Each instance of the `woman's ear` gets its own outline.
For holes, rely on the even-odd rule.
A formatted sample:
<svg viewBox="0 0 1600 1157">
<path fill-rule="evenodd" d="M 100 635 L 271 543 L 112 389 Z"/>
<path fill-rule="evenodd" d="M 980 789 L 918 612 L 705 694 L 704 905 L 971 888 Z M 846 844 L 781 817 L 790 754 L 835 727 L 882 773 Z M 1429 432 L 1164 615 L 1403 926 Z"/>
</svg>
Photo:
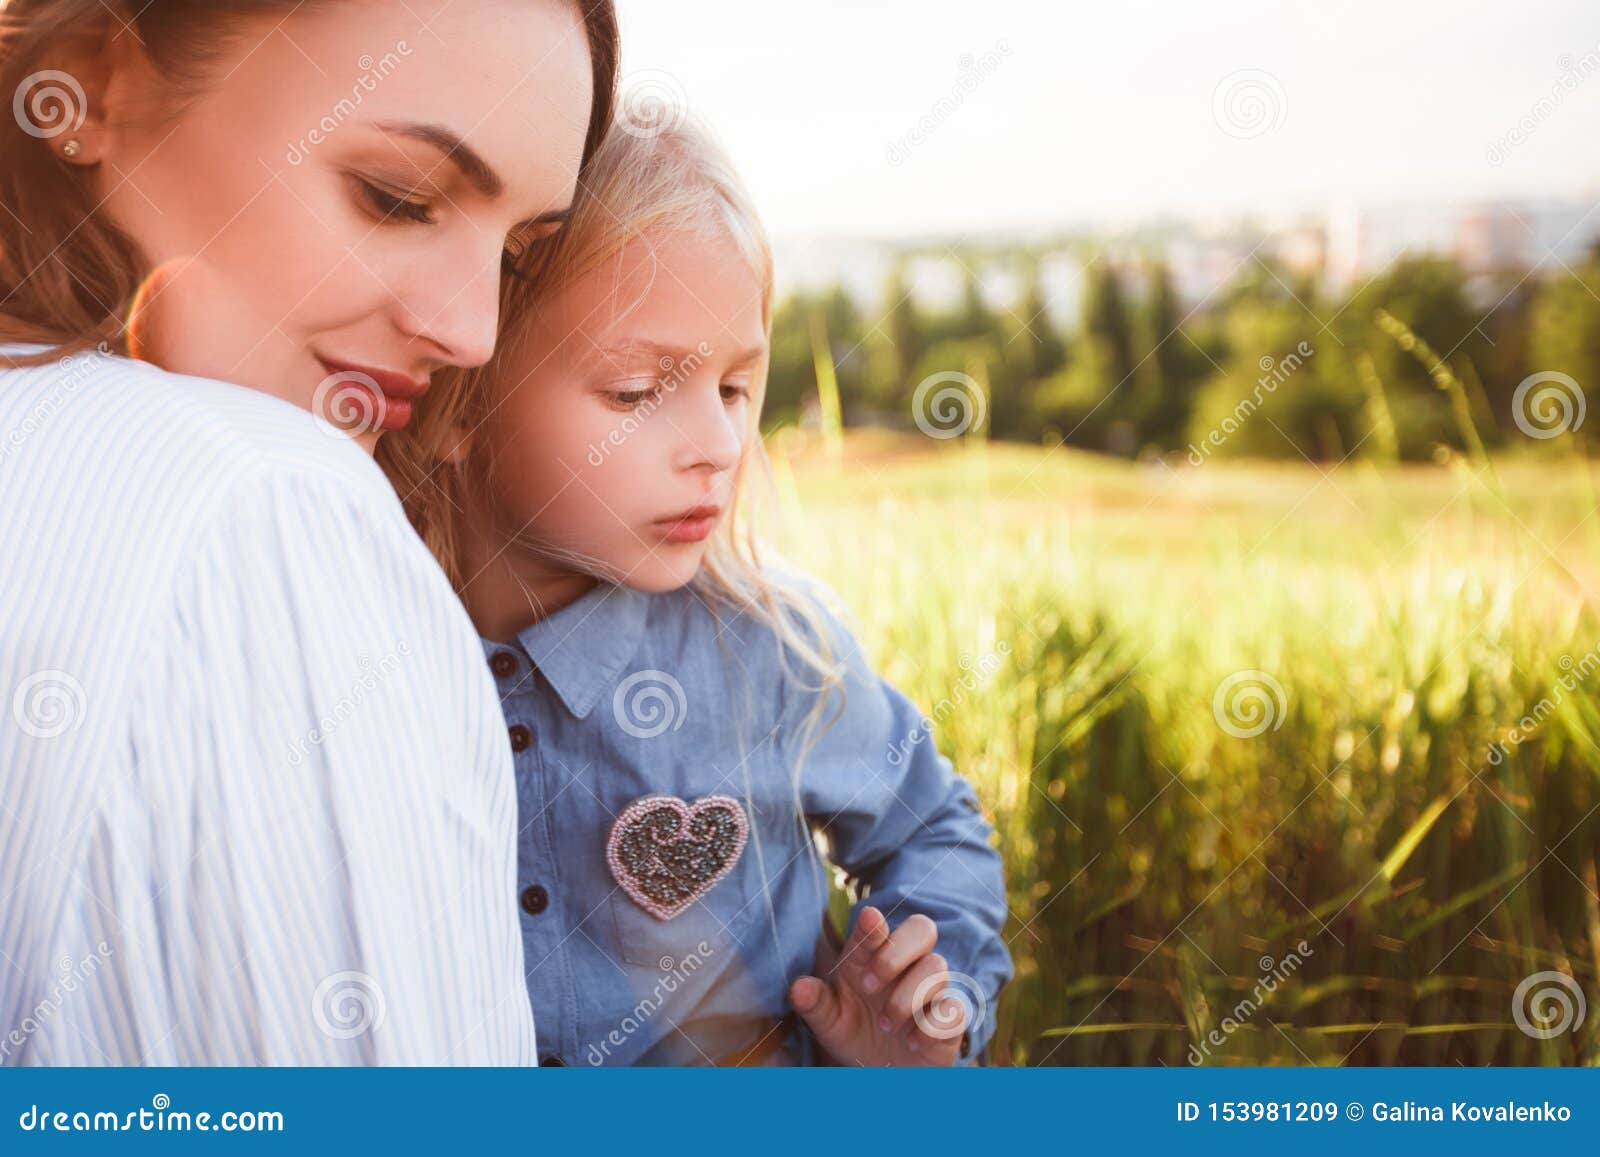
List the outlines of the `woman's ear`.
<svg viewBox="0 0 1600 1157">
<path fill-rule="evenodd" d="M 39 60 L 39 69 L 26 78 L 15 95 L 14 107 L 25 130 L 37 137 L 63 162 L 85 166 L 97 165 L 110 156 L 118 125 L 153 113 L 152 99 L 161 89 L 158 77 L 123 4 L 110 0 L 102 17 L 60 38 Z"/>
</svg>

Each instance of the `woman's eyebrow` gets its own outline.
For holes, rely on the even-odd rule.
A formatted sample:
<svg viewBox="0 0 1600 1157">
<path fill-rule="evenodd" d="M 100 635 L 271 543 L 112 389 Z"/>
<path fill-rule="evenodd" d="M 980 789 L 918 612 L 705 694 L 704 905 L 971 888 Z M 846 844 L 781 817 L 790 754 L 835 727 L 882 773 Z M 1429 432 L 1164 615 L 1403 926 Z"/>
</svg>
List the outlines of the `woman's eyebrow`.
<svg viewBox="0 0 1600 1157">
<path fill-rule="evenodd" d="M 439 150 L 446 160 L 451 162 L 482 196 L 489 199 L 497 198 L 504 190 L 504 182 L 492 166 L 457 133 L 443 125 L 414 122 L 391 122 L 374 122 L 374 127 L 385 133 L 418 141 L 432 146 Z"/>
</svg>

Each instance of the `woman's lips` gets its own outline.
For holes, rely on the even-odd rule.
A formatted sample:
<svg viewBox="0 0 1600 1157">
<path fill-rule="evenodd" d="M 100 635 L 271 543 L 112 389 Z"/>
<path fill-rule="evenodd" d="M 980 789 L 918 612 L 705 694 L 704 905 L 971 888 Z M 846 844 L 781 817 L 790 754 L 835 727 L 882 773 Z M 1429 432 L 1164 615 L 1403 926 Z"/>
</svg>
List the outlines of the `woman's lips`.
<svg viewBox="0 0 1600 1157">
<path fill-rule="evenodd" d="M 420 381 L 401 373 L 337 361 L 319 356 L 317 360 L 329 374 L 319 386 L 313 400 L 313 412 L 353 435 L 379 430 L 385 431 L 405 428 L 413 415 L 413 399 L 427 391 L 429 383 L 426 379 Z"/>
</svg>

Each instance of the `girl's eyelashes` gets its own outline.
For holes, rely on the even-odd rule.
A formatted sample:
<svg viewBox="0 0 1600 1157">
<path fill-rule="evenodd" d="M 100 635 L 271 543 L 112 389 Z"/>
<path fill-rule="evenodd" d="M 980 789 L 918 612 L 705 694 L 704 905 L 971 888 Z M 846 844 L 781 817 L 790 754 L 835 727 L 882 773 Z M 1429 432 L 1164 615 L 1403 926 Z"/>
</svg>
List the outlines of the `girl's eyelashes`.
<svg viewBox="0 0 1600 1157">
<path fill-rule="evenodd" d="M 621 388 L 602 391 L 602 395 L 609 404 L 620 410 L 631 410 L 662 393 L 662 386 L 657 381 L 631 388 Z M 734 382 L 724 382 L 718 388 L 723 401 L 730 406 L 750 397 L 751 391 L 748 386 Z"/>
<path fill-rule="evenodd" d="M 380 222 L 393 221 L 396 217 L 402 221 L 420 224 L 433 224 L 432 206 L 429 202 L 393 192 L 364 178 L 353 177 L 367 208 Z"/>
<path fill-rule="evenodd" d="M 660 391 L 659 383 L 640 384 L 639 388 L 606 390 L 602 393 L 608 403 L 618 410 L 632 410 Z"/>
</svg>

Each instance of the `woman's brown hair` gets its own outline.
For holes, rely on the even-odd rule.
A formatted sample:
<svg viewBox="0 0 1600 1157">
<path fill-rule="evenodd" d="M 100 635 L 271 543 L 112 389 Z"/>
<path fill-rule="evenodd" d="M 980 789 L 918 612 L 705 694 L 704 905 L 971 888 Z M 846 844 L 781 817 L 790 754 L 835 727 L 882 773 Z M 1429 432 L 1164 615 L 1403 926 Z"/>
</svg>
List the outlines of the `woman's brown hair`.
<svg viewBox="0 0 1600 1157">
<path fill-rule="evenodd" d="M 106 342 L 113 351 L 126 352 L 125 316 L 147 271 L 136 244 L 97 209 L 84 171 L 60 160 L 19 115 L 0 118 L 0 279 L 0 342 L 40 343 L 52 347 L 46 352 L 12 360 L 12 365 L 43 364 Z M 308 7 L 288 0 L 160 0 L 136 5 L 137 12 L 106 0 L 7 0 L 0 7 L 0 93 L 37 100 L 42 112 L 53 113 L 48 85 L 62 83 L 41 74 L 41 63 L 61 41 L 114 20 L 137 38 L 180 97 L 202 92 L 210 66 L 223 56 L 231 32 L 251 19 Z M 593 98 L 584 154 L 585 163 L 598 149 L 612 121 L 621 49 L 613 0 L 574 0 L 587 32 L 593 75 Z"/>
</svg>

